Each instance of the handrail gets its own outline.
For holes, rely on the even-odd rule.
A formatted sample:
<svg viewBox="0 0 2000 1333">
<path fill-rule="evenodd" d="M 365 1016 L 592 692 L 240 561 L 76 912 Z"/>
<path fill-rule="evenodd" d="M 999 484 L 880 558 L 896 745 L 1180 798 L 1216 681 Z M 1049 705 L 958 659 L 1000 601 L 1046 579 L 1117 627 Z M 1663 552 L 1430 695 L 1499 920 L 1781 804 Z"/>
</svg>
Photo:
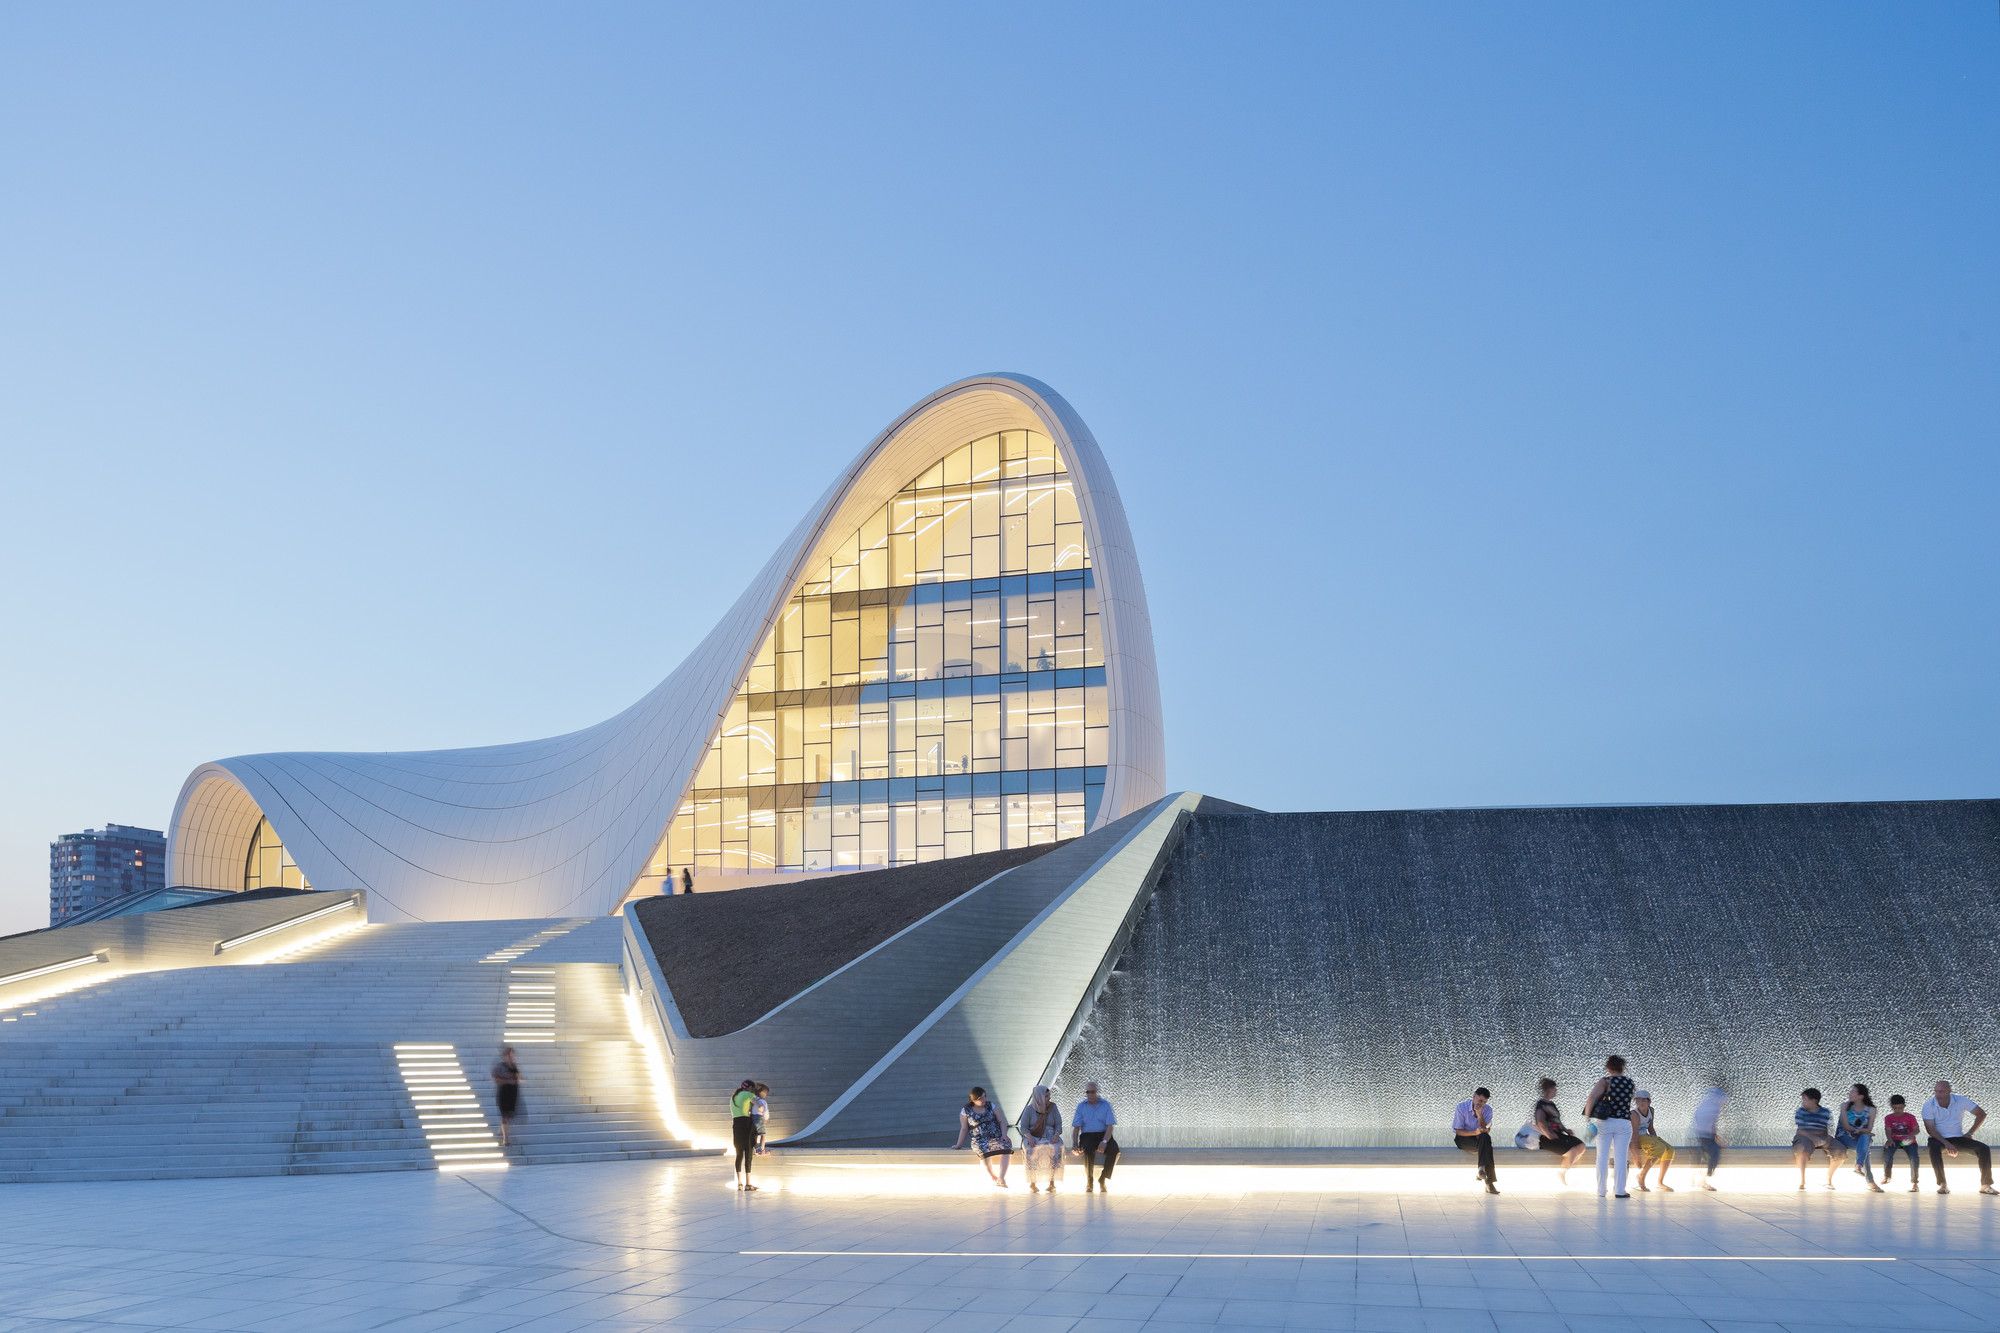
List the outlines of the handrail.
<svg viewBox="0 0 2000 1333">
<path fill-rule="evenodd" d="M 299 925 L 355 907 L 359 900 L 358 895 L 335 904 L 254 931 L 217 942 L 214 952 L 219 955 L 229 950 Z"/>
<path fill-rule="evenodd" d="M 99 950 L 90 954 L 14 973 L 0 977 L 0 986 L 51 974 L 86 965 L 107 962 L 109 955 L 107 950 Z"/>
</svg>

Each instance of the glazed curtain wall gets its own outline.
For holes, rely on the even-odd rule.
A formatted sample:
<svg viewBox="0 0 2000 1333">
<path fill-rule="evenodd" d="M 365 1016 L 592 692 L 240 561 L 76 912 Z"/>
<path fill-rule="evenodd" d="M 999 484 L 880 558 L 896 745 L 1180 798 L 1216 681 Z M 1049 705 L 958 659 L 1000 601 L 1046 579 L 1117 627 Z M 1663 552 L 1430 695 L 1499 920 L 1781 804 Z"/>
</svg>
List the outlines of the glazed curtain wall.
<svg viewBox="0 0 2000 1333">
<path fill-rule="evenodd" d="M 310 887 L 290 853 L 279 838 L 268 818 L 261 818 L 252 836 L 246 861 L 243 887 L 246 891 L 264 888 L 306 889 Z"/>
<path fill-rule="evenodd" d="M 1006 431 L 966 443 L 920 475 L 868 519 L 794 592 L 766 637 L 647 873 L 655 878 L 684 865 L 703 871 L 791 871 L 905 863 L 1078 836 L 1094 817 L 1104 778 L 1108 735 L 1104 661 L 1096 588 L 1074 490 L 1051 441 L 1034 431 Z"/>
</svg>

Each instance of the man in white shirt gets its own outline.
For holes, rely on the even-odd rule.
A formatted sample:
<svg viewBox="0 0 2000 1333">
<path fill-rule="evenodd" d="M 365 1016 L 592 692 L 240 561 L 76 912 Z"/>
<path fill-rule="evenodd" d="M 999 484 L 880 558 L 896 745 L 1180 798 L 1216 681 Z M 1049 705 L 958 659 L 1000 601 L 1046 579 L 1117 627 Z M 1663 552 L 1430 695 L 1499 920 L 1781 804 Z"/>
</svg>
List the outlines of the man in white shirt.
<svg viewBox="0 0 2000 1333">
<path fill-rule="evenodd" d="M 1459 1149 L 1477 1154 L 1478 1176 L 1489 1194 L 1497 1194 L 1494 1153 L 1490 1131 L 1493 1113 L 1488 1089 L 1482 1086 L 1475 1089 L 1472 1097 L 1457 1104 L 1453 1118 L 1454 1142 Z"/>
<path fill-rule="evenodd" d="M 1920 1116 L 1929 1137 L 1929 1150 L 1939 1194 L 1949 1194 L 1944 1165 L 1945 1156 L 1956 1157 L 1961 1148 L 1972 1150 L 1980 1167 L 1982 1195 L 2000 1194 L 1993 1184 L 1990 1148 L 1972 1137 L 1986 1118 L 1986 1112 L 1968 1097 L 1954 1096 L 1950 1082 L 1940 1081 L 1935 1084 L 1933 1097 L 1925 1101 Z"/>
<path fill-rule="evenodd" d="M 1083 1100 L 1078 1103 L 1072 1116 L 1073 1150 L 1085 1160 L 1085 1192 L 1106 1192 L 1120 1151 L 1115 1135 L 1116 1115 L 1110 1101 L 1102 1097 L 1097 1083 L 1092 1081 L 1085 1084 Z M 1097 1165 L 1100 1149 L 1104 1153 L 1101 1173 Z"/>
</svg>

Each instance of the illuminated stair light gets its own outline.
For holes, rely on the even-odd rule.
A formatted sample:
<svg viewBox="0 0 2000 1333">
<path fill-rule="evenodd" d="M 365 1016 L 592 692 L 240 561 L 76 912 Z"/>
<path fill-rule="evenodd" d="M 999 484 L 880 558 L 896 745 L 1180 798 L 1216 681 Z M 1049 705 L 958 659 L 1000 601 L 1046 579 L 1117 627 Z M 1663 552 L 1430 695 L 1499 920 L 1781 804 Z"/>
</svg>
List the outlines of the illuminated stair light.
<svg viewBox="0 0 2000 1333">
<path fill-rule="evenodd" d="M 508 1165 L 463 1070 L 454 1045 L 435 1043 L 397 1043 L 393 1048 L 399 1071 L 433 1160 L 439 1169 L 503 1169 Z"/>
<path fill-rule="evenodd" d="M 486 956 L 482 961 L 488 963 L 509 963 L 544 944 L 588 923 L 589 917 L 566 921 L 544 930 Z"/>
<path fill-rule="evenodd" d="M 556 969 L 547 967 L 510 968 L 503 1025 L 503 1040 L 510 1044 L 534 1045 L 553 1044 L 556 1040 Z M 565 933 L 577 923 L 570 923 L 543 933 L 551 935 Z"/>
</svg>

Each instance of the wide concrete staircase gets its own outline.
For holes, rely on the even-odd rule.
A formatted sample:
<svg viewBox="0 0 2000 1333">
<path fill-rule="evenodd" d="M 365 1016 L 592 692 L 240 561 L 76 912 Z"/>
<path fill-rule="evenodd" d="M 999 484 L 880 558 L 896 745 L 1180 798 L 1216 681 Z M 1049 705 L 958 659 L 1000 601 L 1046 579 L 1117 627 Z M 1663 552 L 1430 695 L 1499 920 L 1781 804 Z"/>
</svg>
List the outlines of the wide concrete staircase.
<svg viewBox="0 0 2000 1333">
<path fill-rule="evenodd" d="M 0 1181 L 150 1178 L 411 1169 L 498 1169 L 501 1165 L 659 1157 L 688 1150 L 664 1128 L 644 1053 L 631 1036 L 617 963 L 617 919 L 363 926 L 265 965 L 200 967 L 123 976 L 41 1001 L 0 1010 Z M 523 1080 L 522 1110 L 503 1156 L 489 1070 L 503 1044 L 514 1045 Z"/>
</svg>

